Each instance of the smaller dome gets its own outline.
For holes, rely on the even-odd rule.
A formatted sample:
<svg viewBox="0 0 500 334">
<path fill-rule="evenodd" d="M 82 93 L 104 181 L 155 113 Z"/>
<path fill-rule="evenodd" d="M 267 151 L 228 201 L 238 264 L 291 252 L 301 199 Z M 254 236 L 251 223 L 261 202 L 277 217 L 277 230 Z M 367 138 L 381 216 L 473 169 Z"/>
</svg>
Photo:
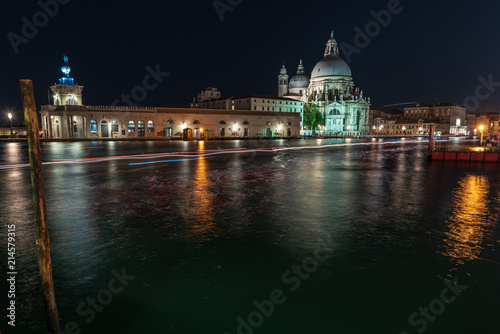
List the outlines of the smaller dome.
<svg viewBox="0 0 500 334">
<path fill-rule="evenodd" d="M 302 59 L 301 58 L 296 75 L 292 77 L 292 78 L 289 83 L 289 87 L 290 89 L 299 88 L 307 88 L 309 87 L 310 79 L 308 75 L 306 74 Z"/>
<path fill-rule="evenodd" d="M 289 83 L 289 87 L 290 89 L 297 88 L 307 88 L 309 87 L 310 79 L 308 75 L 304 74 L 295 74 L 297 75 L 293 76 Z"/>
</svg>

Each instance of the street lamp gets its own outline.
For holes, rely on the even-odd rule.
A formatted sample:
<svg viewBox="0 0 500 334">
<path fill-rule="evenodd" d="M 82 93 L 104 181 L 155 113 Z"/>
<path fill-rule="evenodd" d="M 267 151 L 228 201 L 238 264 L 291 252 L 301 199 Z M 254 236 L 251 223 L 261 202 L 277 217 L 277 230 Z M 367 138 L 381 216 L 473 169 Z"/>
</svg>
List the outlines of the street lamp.
<svg viewBox="0 0 500 334">
<path fill-rule="evenodd" d="M 481 133 L 481 137 L 480 146 L 483 146 L 483 142 L 484 130 L 484 126 L 482 125 L 479 126 L 479 130 Z"/>
<path fill-rule="evenodd" d="M 406 133 L 405 134 L 406 128 L 405 126 L 402 127 L 403 133 L 404 136 Z"/>
<path fill-rule="evenodd" d="M 9 113 L 8 116 L 10 125 L 11 133 L 10 138 L 13 138 L 13 134 L 12 121 L 12 113 Z"/>
</svg>

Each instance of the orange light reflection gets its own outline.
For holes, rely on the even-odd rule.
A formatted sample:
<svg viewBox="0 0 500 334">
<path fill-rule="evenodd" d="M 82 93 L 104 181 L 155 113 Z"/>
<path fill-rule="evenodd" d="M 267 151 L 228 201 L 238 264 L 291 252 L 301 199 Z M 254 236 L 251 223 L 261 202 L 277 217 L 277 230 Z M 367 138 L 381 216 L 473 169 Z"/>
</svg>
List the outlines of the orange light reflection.
<svg viewBox="0 0 500 334">
<path fill-rule="evenodd" d="M 489 209 L 489 195 L 490 185 L 486 176 L 482 175 L 469 175 L 459 181 L 459 186 L 453 193 L 454 211 L 449 220 L 449 231 L 446 232 L 444 255 L 458 260 L 459 265 L 468 260 L 477 260 L 484 248 L 483 243 L 487 233 L 492 229 L 491 213 Z"/>
</svg>

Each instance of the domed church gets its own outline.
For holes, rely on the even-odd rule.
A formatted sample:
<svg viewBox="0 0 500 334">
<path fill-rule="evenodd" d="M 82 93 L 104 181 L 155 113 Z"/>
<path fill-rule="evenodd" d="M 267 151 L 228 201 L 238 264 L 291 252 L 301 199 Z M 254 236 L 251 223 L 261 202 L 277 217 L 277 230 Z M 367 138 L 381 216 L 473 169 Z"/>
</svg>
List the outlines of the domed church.
<svg viewBox="0 0 500 334">
<path fill-rule="evenodd" d="M 279 96 L 287 97 L 315 104 L 325 116 L 326 135 L 360 135 L 368 132 L 368 119 L 370 104 L 370 98 L 364 97 L 363 92 L 359 87 L 355 87 L 349 65 L 339 55 L 339 48 L 333 32 L 327 43 L 324 58 L 317 63 L 312 72 L 310 79 L 306 72 L 301 59 L 296 75 L 288 82 L 288 75 L 284 64 L 278 77 L 279 83 L 278 92 Z"/>
</svg>

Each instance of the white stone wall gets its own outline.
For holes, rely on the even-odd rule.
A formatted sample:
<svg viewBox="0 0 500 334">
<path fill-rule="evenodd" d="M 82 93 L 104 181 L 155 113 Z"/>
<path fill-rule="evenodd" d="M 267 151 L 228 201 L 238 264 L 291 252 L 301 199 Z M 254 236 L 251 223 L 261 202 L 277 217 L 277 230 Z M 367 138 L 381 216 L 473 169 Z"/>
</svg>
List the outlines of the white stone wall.
<svg viewBox="0 0 500 334">
<path fill-rule="evenodd" d="M 83 110 L 66 106 L 64 112 L 46 108 L 41 110 L 43 131 L 50 138 L 136 138 L 142 137 L 149 138 L 165 138 L 166 129 L 171 128 L 171 137 L 179 137 L 184 128 L 188 127 L 194 130 L 214 133 L 215 137 L 221 137 L 221 129 L 224 129 L 223 137 L 244 137 L 246 128 L 248 137 L 266 136 L 267 132 L 277 133 L 281 136 L 300 136 L 300 113 L 280 113 L 265 115 L 251 115 L 234 113 L 228 114 L 227 111 L 220 114 L 188 112 L 193 109 L 186 109 L 186 113 L 173 112 L 169 114 L 168 109 L 162 109 L 147 111 L 121 111 L 110 108 Z M 133 121 L 133 131 L 129 131 L 129 121 Z M 148 129 L 148 124 L 151 121 L 155 129 Z M 117 131 L 113 131 L 113 124 L 117 124 Z M 144 124 L 143 131 L 138 124 Z"/>
</svg>

